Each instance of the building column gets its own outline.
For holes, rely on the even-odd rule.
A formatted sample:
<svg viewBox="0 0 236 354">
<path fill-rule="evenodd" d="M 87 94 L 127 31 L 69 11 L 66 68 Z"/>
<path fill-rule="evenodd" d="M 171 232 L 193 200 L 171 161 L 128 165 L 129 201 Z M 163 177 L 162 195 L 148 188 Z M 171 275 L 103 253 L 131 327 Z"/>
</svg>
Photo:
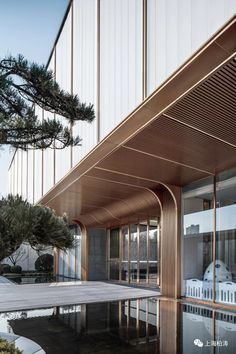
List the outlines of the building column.
<svg viewBox="0 0 236 354">
<path fill-rule="evenodd" d="M 181 298 L 181 188 L 174 186 L 166 186 L 165 190 L 156 193 L 161 202 L 162 208 L 161 237 L 160 281 L 161 295 L 171 298 Z"/>
<path fill-rule="evenodd" d="M 81 280 L 108 280 L 107 269 L 107 234 L 106 229 L 101 228 L 90 228 L 82 230 L 81 243 Z"/>
</svg>

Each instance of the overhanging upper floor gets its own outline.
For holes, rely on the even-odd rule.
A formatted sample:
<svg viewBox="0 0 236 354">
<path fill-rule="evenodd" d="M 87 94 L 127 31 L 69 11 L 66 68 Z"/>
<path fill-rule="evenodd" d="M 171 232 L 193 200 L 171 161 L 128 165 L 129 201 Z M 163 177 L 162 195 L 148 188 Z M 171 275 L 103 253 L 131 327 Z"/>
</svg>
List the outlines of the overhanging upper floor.
<svg viewBox="0 0 236 354">
<path fill-rule="evenodd" d="M 121 224 L 129 221 L 129 217 L 140 219 L 146 215 L 158 214 L 159 205 L 154 191 L 161 190 L 165 186 L 183 186 L 197 180 L 230 168 L 236 165 L 236 123 L 235 119 L 236 101 L 236 18 L 234 17 L 225 26 L 158 88 L 105 138 L 39 201 L 53 208 L 60 214 L 66 212 L 71 220 L 75 219 L 88 226 L 104 227 Z"/>
</svg>

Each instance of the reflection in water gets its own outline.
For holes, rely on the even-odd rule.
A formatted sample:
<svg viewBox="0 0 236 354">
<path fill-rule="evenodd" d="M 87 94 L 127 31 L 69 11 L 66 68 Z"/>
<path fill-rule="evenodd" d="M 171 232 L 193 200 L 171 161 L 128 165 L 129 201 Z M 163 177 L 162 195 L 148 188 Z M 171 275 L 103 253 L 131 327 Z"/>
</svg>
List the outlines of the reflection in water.
<svg viewBox="0 0 236 354">
<path fill-rule="evenodd" d="M 217 311 L 207 308 L 206 308 L 184 304 L 182 307 L 182 317 L 181 321 L 182 325 L 182 354 L 199 353 L 199 348 L 201 348 L 201 353 L 230 354 L 235 354 L 236 350 L 236 314 L 234 311 L 233 313 L 225 311 Z"/>
<path fill-rule="evenodd" d="M 1 331 L 19 334 L 35 341 L 49 354 L 72 353 L 114 353 L 127 354 L 131 353 L 192 354 L 197 353 L 236 354 L 236 313 L 217 311 L 213 309 L 190 305 L 174 301 L 151 299 L 144 299 L 82 305 L 74 305 L 57 307 L 49 309 L 7 313 L 0 314 L 0 325 Z"/>
</svg>

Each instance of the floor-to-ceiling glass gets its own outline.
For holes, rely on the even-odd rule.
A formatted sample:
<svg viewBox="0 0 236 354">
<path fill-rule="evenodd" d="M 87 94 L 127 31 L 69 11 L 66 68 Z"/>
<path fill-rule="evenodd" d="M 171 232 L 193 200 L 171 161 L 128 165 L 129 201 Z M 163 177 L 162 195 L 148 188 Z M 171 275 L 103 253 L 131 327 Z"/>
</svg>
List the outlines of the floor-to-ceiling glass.
<svg viewBox="0 0 236 354">
<path fill-rule="evenodd" d="M 110 230 L 110 234 L 109 241 L 110 245 L 109 247 L 110 251 L 109 270 L 109 275 L 110 279 L 115 280 L 119 280 L 119 257 L 120 253 L 119 238 L 119 228 L 115 228 Z"/>
<path fill-rule="evenodd" d="M 137 282 L 138 270 L 138 258 L 139 260 L 138 251 L 138 225 L 136 224 L 131 224 L 130 227 L 130 282 L 134 282 L 135 283 Z"/>
<path fill-rule="evenodd" d="M 214 202 L 214 182 L 213 178 L 208 178 L 186 186 L 183 190 L 183 210 L 184 214 L 183 219 L 183 270 L 184 286 L 183 293 L 187 296 L 207 300 L 212 300 L 213 296 L 213 289 L 212 285 L 213 277 L 213 259 L 212 254 L 214 223 L 214 210 L 213 206 Z"/>
<path fill-rule="evenodd" d="M 121 228 L 121 280 L 128 281 L 129 279 L 129 227 L 127 226 L 125 226 Z"/>
<path fill-rule="evenodd" d="M 148 270 L 148 279 L 150 284 L 156 284 L 158 280 L 158 253 L 159 229 L 158 224 L 156 219 L 151 219 L 153 220 L 149 220 L 149 245 Z"/>
<path fill-rule="evenodd" d="M 156 286 L 159 285 L 159 250 L 160 228 L 159 222 L 157 218 L 151 218 L 151 219 L 140 222 L 122 226 L 123 227 L 108 230 L 109 238 L 109 252 L 108 257 L 109 279 L 114 280 L 126 281 L 131 283 L 148 284 Z"/>
<path fill-rule="evenodd" d="M 56 272 L 57 275 L 64 277 L 80 279 L 81 277 L 81 233 L 80 228 L 76 225 L 70 225 L 70 230 L 74 237 L 74 247 L 66 251 L 58 250 L 58 262 Z"/>
<path fill-rule="evenodd" d="M 148 230 L 147 221 L 142 221 L 139 226 L 140 230 L 139 235 L 139 243 L 140 247 L 139 258 L 139 282 L 142 283 L 146 283 L 147 281 L 147 266 L 148 246 L 148 240 L 147 236 L 148 234 Z"/>
<path fill-rule="evenodd" d="M 216 293 L 215 300 L 218 302 L 222 302 L 231 305 L 236 305 L 236 169 L 233 170 L 224 172 L 217 176 L 216 185 L 216 249 L 215 272 L 215 284 Z"/>
<path fill-rule="evenodd" d="M 187 186 L 183 190 L 183 208 L 184 212 L 183 221 L 183 283 L 184 287 L 183 292 L 186 296 L 204 300 L 213 301 L 232 305 L 236 305 L 236 197 L 236 169 L 225 171 L 215 177 L 205 179 Z"/>
</svg>

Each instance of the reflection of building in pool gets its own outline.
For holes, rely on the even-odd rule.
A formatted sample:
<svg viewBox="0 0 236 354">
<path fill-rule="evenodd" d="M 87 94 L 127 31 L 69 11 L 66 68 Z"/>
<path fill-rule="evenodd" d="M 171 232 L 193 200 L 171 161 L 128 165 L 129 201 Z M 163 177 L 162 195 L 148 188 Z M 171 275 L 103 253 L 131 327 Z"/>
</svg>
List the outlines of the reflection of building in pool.
<svg viewBox="0 0 236 354">
<path fill-rule="evenodd" d="M 203 342 L 204 346 L 208 346 L 208 348 L 212 346 L 212 343 L 216 342 L 215 343 L 216 350 L 218 350 L 228 354 L 234 354 L 236 345 L 236 315 L 233 311 L 232 313 L 225 311 L 216 311 L 212 309 L 194 306 L 185 304 L 187 305 L 183 305 L 183 325 L 182 336 L 183 354 L 194 353 L 193 344 L 195 339 L 198 338 Z M 197 348 L 196 351 L 197 354 Z"/>
<path fill-rule="evenodd" d="M 37 342 L 47 353 L 52 354 L 76 353 L 79 347 L 81 352 L 94 352 L 95 347 L 98 353 L 104 352 L 104 348 L 115 353 L 159 353 L 184 354 L 195 353 L 194 342 L 196 338 L 201 340 L 205 348 L 213 341 L 222 341 L 222 346 L 227 347 L 226 354 L 235 354 L 236 338 L 236 312 L 223 311 L 208 307 L 196 306 L 192 304 L 165 300 L 154 299 L 144 299 L 82 305 L 72 305 L 57 307 L 45 310 L 37 310 L 27 311 L 23 318 L 13 313 L 6 314 L 4 320 L 7 321 L 17 335 L 25 336 Z M 0 326 L 3 319 L 0 315 Z"/>
<path fill-rule="evenodd" d="M 96 345 L 101 346 L 101 351 L 110 346 L 114 352 L 121 350 L 125 353 L 132 353 L 133 348 L 137 348 L 137 352 L 145 352 L 148 350 L 153 353 L 157 352 L 159 340 L 158 339 L 158 302 L 154 299 L 142 299 L 107 303 L 101 303 L 82 305 L 73 305 L 58 307 L 51 309 L 51 315 L 38 311 L 39 316 L 36 317 L 28 316 L 24 319 L 17 318 L 8 320 L 15 333 L 22 335 L 28 333 L 28 337 L 34 340 L 37 340 L 47 353 L 65 353 L 65 347 L 69 353 L 75 353 L 76 348 L 84 349 L 87 348 L 88 352 L 93 352 Z"/>
<path fill-rule="evenodd" d="M 94 104 L 96 118 L 91 125 L 80 121 L 72 128 L 75 134 L 80 133 L 83 145 L 61 151 L 16 151 L 9 170 L 10 192 L 27 196 L 30 201 L 50 206 L 60 215 L 66 213 L 71 224 L 77 224 L 81 237 L 81 250 L 72 250 L 66 253 L 57 252 L 55 266 L 56 272 L 68 277 L 79 277 L 83 280 L 106 280 L 160 287 L 162 295 L 176 299 L 184 296 L 236 305 L 234 286 L 236 277 L 236 187 L 236 153 L 235 94 L 234 90 L 236 70 L 235 16 L 236 2 L 232 1 L 203 1 L 174 0 L 127 0 L 79 1 L 75 0 L 70 2 L 48 62 L 48 68 L 54 72 L 56 79 L 63 89 L 79 95 L 81 100 Z M 202 284 L 203 296 L 201 290 L 192 288 L 194 295 L 186 291 L 190 282 L 204 282 L 203 277 L 208 266 L 217 260 L 222 261 L 232 274 L 232 284 L 225 284 L 225 291 L 215 277 L 215 267 L 213 267 L 212 280 Z M 53 115 L 36 106 L 36 115 L 53 119 Z"/>
</svg>

